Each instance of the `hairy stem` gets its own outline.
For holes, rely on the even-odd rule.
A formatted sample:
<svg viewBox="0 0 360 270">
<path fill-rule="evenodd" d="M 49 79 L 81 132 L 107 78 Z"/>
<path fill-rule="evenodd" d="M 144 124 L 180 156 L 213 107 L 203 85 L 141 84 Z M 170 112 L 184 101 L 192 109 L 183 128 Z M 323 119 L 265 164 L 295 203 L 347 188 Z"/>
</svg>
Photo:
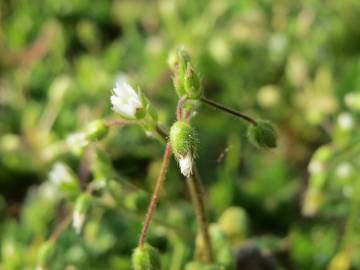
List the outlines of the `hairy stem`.
<svg viewBox="0 0 360 270">
<path fill-rule="evenodd" d="M 258 125 L 257 124 L 256 120 L 242 113 L 235 110 L 229 108 L 225 106 L 213 101 L 208 99 L 205 97 L 201 97 L 200 100 L 206 104 L 211 106 L 215 108 L 223 111 L 240 118 L 254 125 Z"/>
<path fill-rule="evenodd" d="M 210 238 L 208 228 L 208 221 L 206 213 L 203 194 L 201 181 L 198 173 L 195 167 L 194 171 L 187 180 L 187 183 L 191 198 L 192 201 L 195 208 L 196 217 L 198 222 L 201 235 L 202 241 L 204 245 L 204 250 L 199 252 L 200 259 L 210 263 L 214 261 L 212 244 Z"/>
<path fill-rule="evenodd" d="M 152 198 L 147 211 L 142 229 L 139 240 L 139 246 L 142 247 L 144 246 L 146 237 L 150 223 L 151 223 L 152 218 L 156 205 L 158 197 L 161 187 L 162 187 L 165 180 L 170 160 L 171 154 L 171 147 L 170 143 L 167 143 L 159 175 L 156 184 L 155 189 L 153 193 Z"/>
</svg>

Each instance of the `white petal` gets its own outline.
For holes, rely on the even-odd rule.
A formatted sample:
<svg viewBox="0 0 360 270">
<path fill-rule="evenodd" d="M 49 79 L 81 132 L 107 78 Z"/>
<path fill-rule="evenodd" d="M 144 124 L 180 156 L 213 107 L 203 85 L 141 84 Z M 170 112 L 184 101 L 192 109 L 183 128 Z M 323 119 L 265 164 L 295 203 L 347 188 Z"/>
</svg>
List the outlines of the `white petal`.
<svg viewBox="0 0 360 270">
<path fill-rule="evenodd" d="M 141 100 L 139 96 L 135 91 L 127 82 L 122 76 L 116 81 L 116 85 L 113 90 L 114 95 L 111 96 L 110 99 L 114 111 L 119 113 L 124 117 L 132 119 L 136 118 L 135 114 L 137 110 L 143 107 Z"/>
<path fill-rule="evenodd" d="M 193 162 L 192 156 L 189 152 L 186 156 L 179 159 L 179 164 L 181 172 L 184 176 L 189 177 L 192 172 Z"/>
</svg>

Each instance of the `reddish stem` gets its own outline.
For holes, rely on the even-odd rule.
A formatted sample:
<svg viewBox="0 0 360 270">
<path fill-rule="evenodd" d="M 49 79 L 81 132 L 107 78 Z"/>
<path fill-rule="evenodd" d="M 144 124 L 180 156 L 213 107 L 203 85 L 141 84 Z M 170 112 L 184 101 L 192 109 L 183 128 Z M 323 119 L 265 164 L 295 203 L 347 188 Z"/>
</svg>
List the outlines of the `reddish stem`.
<svg viewBox="0 0 360 270">
<path fill-rule="evenodd" d="M 171 147 L 170 143 L 167 143 L 160 171 L 152 197 L 150 204 L 147 211 L 142 229 L 139 240 L 139 246 L 142 247 L 144 246 L 146 237 L 152 218 L 157 202 L 159 193 L 162 186 L 166 178 L 166 174 L 168 169 L 169 164 L 171 155 Z"/>
</svg>

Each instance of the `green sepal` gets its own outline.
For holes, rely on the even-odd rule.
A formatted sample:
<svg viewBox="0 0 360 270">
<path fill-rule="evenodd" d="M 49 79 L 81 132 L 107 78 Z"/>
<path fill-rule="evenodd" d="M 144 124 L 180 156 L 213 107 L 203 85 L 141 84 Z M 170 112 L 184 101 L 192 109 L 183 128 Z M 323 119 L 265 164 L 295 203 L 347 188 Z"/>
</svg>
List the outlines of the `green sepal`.
<svg viewBox="0 0 360 270">
<path fill-rule="evenodd" d="M 146 244 L 142 247 L 137 247 L 134 251 L 132 257 L 133 270 L 160 270 L 162 269 L 161 262 L 161 258 L 160 254 L 157 249 L 153 247 L 148 244 Z"/>
<path fill-rule="evenodd" d="M 173 124 L 170 130 L 170 142 L 174 153 L 177 158 L 184 156 L 190 152 L 193 156 L 196 152 L 197 140 L 197 135 L 195 131 L 190 125 L 189 123 L 182 121 L 177 121 L 177 122 Z"/>
</svg>

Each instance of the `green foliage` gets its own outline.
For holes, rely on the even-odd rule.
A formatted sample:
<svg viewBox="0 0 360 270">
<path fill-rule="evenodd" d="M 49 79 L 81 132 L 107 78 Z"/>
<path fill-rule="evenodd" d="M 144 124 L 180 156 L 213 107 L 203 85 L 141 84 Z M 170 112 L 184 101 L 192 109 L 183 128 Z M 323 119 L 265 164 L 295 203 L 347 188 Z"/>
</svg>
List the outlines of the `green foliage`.
<svg viewBox="0 0 360 270">
<path fill-rule="evenodd" d="M 159 202 L 147 239 L 160 251 L 163 270 L 218 269 L 235 270 L 238 262 L 250 257 L 245 245 L 250 242 L 261 255 L 253 261 L 260 262 L 263 254 L 280 269 L 339 270 L 360 269 L 359 185 L 360 149 L 360 32 L 359 24 L 360 2 L 356 0 L 328 1 L 257 1 L 205 0 L 193 1 L 177 0 L 155 1 L 108 0 L 102 1 L 18 0 L 0 2 L 0 269 L 13 270 L 34 269 L 38 266 L 49 269 L 131 270 L 133 251 L 160 167 L 163 144 L 149 138 L 158 136 L 157 129 L 171 126 L 175 119 L 174 108 L 178 99 L 174 94 L 174 83 L 178 96 L 197 99 L 186 102 L 183 114 L 192 113 L 191 129 L 196 128 L 198 139 L 194 139 L 193 131 L 185 127 L 185 139 L 173 142 L 177 152 L 196 151 L 198 171 L 202 176 L 210 220 L 210 235 L 214 245 L 215 264 L 210 266 L 196 260 L 193 255 L 202 243 L 193 243 L 198 233 L 193 210 L 187 196 L 186 185 L 174 162 L 170 164 L 167 180 L 159 195 Z M 111 110 L 110 96 L 118 75 L 126 75 L 144 105 L 135 118 L 143 128 L 116 123 L 120 116 Z M 269 120 L 254 126 L 248 126 L 204 105 L 198 100 L 202 95 L 254 117 Z M 81 195 L 91 196 L 91 208 L 87 209 L 80 235 L 72 227 L 73 212 Z M 278 145 L 270 151 L 256 150 L 247 143 L 249 137 L 256 146 L 269 148 Z M 54 252 L 45 253 L 47 245 L 53 245 Z"/>
</svg>

